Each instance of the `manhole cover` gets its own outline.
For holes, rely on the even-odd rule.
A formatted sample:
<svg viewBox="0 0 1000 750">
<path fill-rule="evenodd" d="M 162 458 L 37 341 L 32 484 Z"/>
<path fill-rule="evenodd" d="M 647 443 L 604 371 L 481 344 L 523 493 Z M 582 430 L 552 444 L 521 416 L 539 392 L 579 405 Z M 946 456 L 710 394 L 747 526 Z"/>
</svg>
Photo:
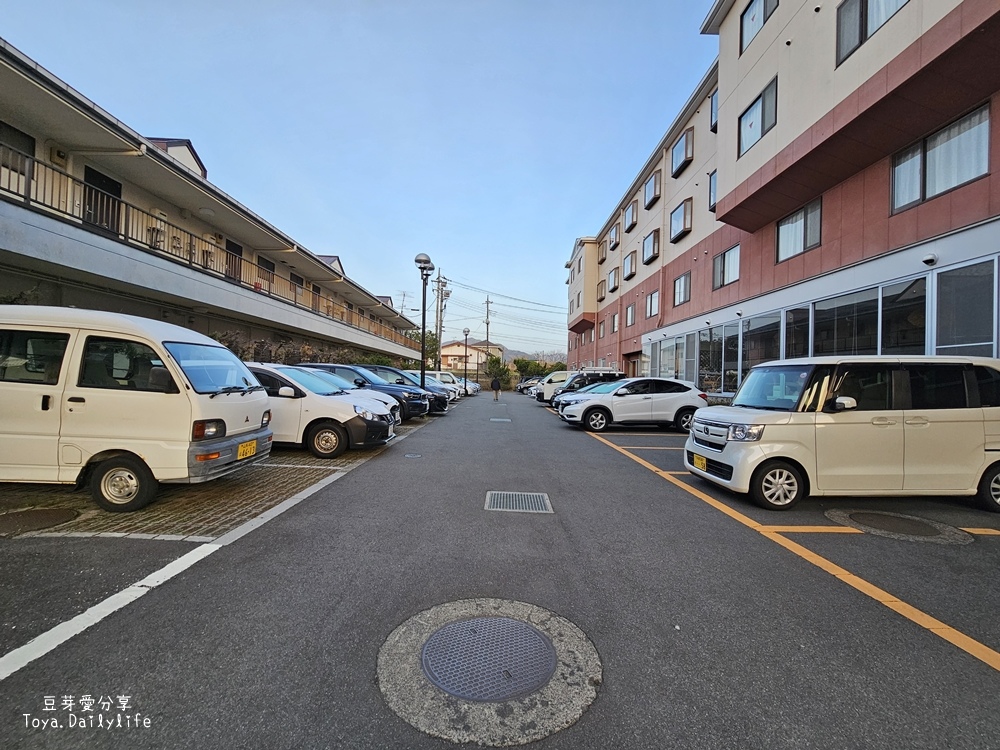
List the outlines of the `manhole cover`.
<svg viewBox="0 0 1000 750">
<path fill-rule="evenodd" d="M 504 491 L 488 491 L 484 510 L 507 511 L 537 513 L 553 513 L 547 493 Z"/>
<path fill-rule="evenodd" d="M 555 649 L 549 639 L 529 624 L 505 617 L 483 617 L 447 624 L 433 633 L 422 649 L 422 664 L 425 675 L 435 686 L 456 697 L 479 702 L 500 702 L 529 695 L 544 686 L 553 675 L 556 665 Z"/>
<path fill-rule="evenodd" d="M 32 531 L 53 527 L 67 522 L 77 517 L 77 511 L 66 509 L 25 509 L 27 510 L 13 511 L 0 515 L 0 535 L 16 535 Z"/>
<path fill-rule="evenodd" d="M 845 526 L 851 527 L 872 535 L 914 542 L 925 542 L 937 544 L 968 544 L 974 541 L 973 536 L 957 528 L 935 521 L 891 512 L 830 509 L 825 512 L 826 517 L 835 522 Z"/>
<path fill-rule="evenodd" d="M 577 722 L 597 696 L 604 672 L 595 647 L 577 626 L 552 612 L 527 603 L 495 599 L 473 599 L 441 604 L 413 615 L 394 629 L 378 651 L 377 680 L 384 700 L 396 714 L 418 730 L 454 743 L 494 747 L 523 745 L 540 740 Z M 510 691 L 509 681 L 522 681 L 516 692 Z M 439 688 L 428 672 L 428 661 L 435 680 L 448 685 Z M 500 683 L 501 690 L 485 688 L 486 683 Z M 477 697 L 465 698 L 455 694 L 460 691 Z"/>
<path fill-rule="evenodd" d="M 855 512 L 849 514 L 851 519 L 862 525 L 899 534 L 919 536 L 935 536 L 941 534 L 940 530 L 920 519 L 902 516 L 868 512 Z"/>
</svg>

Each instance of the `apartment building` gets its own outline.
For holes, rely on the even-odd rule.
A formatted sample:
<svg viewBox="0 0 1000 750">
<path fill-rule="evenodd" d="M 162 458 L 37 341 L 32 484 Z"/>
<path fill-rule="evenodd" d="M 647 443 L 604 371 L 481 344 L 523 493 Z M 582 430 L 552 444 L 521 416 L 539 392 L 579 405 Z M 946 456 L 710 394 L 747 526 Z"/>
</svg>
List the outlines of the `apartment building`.
<svg viewBox="0 0 1000 750">
<path fill-rule="evenodd" d="M 292 352 L 343 346 L 405 359 L 419 359 L 419 343 L 404 335 L 418 326 L 393 309 L 391 299 L 370 293 L 347 277 L 340 256 L 315 255 L 208 181 L 206 167 L 188 139 L 143 137 L 0 39 L 0 298 L 55 305 L 110 310 L 165 320 L 209 334 L 225 334 L 252 349 L 254 342 L 278 342 Z"/>
<path fill-rule="evenodd" d="M 796 0 L 716 0 L 701 30 L 719 38 L 719 56 L 596 236 L 576 241 L 569 264 L 569 365 L 625 366 L 630 372 L 692 379 L 709 392 L 732 393 L 750 366 L 771 359 L 824 354 L 998 354 L 997 264 L 1000 253 L 1000 97 L 1000 5 L 982 0 L 845 0 L 837 4 Z"/>
</svg>

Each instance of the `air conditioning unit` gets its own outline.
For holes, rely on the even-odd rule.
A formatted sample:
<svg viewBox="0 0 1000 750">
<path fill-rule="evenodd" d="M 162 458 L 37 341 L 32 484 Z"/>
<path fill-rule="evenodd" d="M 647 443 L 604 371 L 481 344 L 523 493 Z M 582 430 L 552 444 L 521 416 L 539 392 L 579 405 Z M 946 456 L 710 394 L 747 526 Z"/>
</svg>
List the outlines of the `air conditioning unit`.
<svg viewBox="0 0 1000 750">
<path fill-rule="evenodd" d="M 156 218 L 162 220 L 167 220 L 168 216 L 167 212 L 160 208 L 156 207 L 152 207 L 150 210 L 151 215 Z"/>
<path fill-rule="evenodd" d="M 224 240 L 224 236 L 219 233 L 205 233 L 201 236 L 204 240 L 212 244 L 221 245 Z"/>
</svg>

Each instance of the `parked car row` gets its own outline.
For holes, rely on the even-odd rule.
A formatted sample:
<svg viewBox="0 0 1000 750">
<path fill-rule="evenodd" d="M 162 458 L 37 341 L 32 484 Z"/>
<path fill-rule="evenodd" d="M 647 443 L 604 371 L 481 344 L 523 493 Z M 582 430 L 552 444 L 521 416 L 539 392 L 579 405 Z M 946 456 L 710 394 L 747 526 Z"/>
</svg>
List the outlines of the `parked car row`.
<svg viewBox="0 0 1000 750">
<path fill-rule="evenodd" d="M 0 307 L 0 482 L 64 483 L 89 486 L 94 501 L 107 511 L 135 511 L 152 501 L 159 483 L 200 483 L 268 458 L 273 442 L 304 445 L 315 457 L 332 458 L 349 449 L 381 445 L 391 440 L 399 423 L 429 413 L 447 413 L 449 405 L 465 393 L 465 386 L 428 377 L 423 389 L 411 373 L 387 367 L 303 362 L 301 366 L 240 361 L 231 351 L 209 337 L 164 322 L 120 314 L 69 308 L 13 305 Z"/>
</svg>

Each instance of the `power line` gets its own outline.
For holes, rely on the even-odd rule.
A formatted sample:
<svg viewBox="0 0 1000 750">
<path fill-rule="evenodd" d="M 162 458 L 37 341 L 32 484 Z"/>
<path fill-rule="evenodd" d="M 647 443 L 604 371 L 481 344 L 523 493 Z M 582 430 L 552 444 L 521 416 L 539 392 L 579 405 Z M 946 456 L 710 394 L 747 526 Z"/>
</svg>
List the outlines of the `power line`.
<svg viewBox="0 0 1000 750">
<path fill-rule="evenodd" d="M 540 303 L 513 297 L 499 293 L 481 289 L 460 283 L 452 279 L 446 279 L 451 283 L 458 287 L 486 294 L 516 301 L 541 307 L 550 308 L 550 309 L 564 311 L 563 307 Z"/>
</svg>

